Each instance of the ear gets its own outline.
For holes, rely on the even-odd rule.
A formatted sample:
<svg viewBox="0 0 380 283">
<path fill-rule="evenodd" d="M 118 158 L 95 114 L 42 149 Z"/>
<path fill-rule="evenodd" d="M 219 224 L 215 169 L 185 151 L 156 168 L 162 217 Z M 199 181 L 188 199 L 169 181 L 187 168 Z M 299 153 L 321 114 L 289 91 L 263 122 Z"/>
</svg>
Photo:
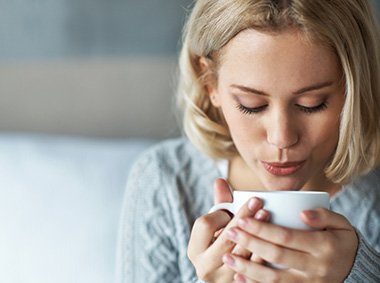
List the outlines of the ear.
<svg viewBox="0 0 380 283">
<path fill-rule="evenodd" d="M 217 90 L 217 86 L 214 78 L 211 72 L 211 68 L 208 61 L 205 57 L 200 57 L 199 62 L 202 74 L 206 74 L 204 80 L 205 87 L 208 94 L 211 102 L 214 107 L 220 107 L 220 101 L 219 94 Z"/>
</svg>

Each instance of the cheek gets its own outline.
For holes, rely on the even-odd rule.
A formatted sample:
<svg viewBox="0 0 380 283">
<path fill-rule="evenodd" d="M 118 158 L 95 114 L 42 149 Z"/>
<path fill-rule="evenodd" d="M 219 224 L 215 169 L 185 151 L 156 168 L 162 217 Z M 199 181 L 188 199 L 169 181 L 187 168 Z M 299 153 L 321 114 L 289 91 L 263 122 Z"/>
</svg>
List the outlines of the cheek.
<svg viewBox="0 0 380 283">
<path fill-rule="evenodd" d="M 231 136 L 239 152 L 246 151 L 243 149 L 248 149 L 248 147 L 252 149 L 252 145 L 258 145 L 263 136 L 262 128 L 259 121 L 252 116 L 242 114 L 235 106 L 233 106 L 226 109 L 226 107 L 223 111 L 226 121 L 228 125 Z"/>
<path fill-rule="evenodd" d="M 309 143 L 313 146 L 314 154 L 319 158 L 324 159 L 330 157 L 334 152 L 338 142 L 339 136 L 339 119 L 334 118 L 328 119 L 320 119 L 323 121 L 319 121 L 312 124 L 312 127 L 309 128 L 309 138 L 310 136 Z"/>
</svg>

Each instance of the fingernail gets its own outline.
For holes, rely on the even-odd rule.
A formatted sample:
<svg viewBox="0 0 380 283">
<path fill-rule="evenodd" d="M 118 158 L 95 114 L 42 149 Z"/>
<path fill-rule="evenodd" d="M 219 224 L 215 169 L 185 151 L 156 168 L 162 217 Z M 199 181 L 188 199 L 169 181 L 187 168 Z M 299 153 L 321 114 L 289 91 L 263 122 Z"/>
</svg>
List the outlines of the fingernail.
<svg viewBox="0 0 380 283">
<path fill-rule="evenodd" d="M 266 214 L 265 210 L 261 209 L 255 214 L 255 219 L 259 220 L 263 221 L 261 220 L 266 220 L 267 215 Z"/>
<path fill-rule="evenodd" d="M 234 266 L 235 265 L 235 261 L 233 257 L 228 254 L 227 254 L 223 256 L 223 262 L 228 265 L 230 266 Z"/>
<path fill-rule="evenodd" d="M 246 227 L 248 223 L 246 219 L 238 219 L 238 225 L 242 227 Z"/>
<path fill-rule="evenodd" d="M 227 231 L 227 234 L 228 238 L 232 239 L 236 239 L 237 237 L 237 232 L 233 229 L 231 229 Z"/>
<path fill-rule="evenodd" d="M 318 217 L 318 215 L 316 211 L 314 210 L 307 210 L 303 211 L 303 212 L 308 219 L 312 220 L 316 220 Z"/>
<path fill-rule="evenodd" d="M 260 201 L 255 197 L 253 198 L 251 198 L 248 203 L 248 207 L 251 211 L 255 211 L 257 210 L 260 203 Z"/>
<path fill-rule="evenodd" d="M 244 276 L 240 274 L 236 274 L 234 277 L 236 278 L 234 278 L 237 283 L 246 283 L 246 280 Z"/>
</svg>

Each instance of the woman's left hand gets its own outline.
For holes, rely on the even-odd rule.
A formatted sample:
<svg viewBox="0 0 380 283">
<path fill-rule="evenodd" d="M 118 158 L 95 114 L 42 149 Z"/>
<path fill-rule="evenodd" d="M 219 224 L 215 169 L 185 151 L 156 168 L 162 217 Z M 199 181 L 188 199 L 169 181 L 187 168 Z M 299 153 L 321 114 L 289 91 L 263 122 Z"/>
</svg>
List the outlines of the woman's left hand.
<svg viewBox="0 0 380 283">
<path fill-rule="evenodd" d="M 337 282 L 343 282 L 348 275 L 352 267 L 356 254 L 358 243 L 358 238 L 354 229 L 346 218 L 341 215 L 325 209 L 318 209 L 309 211 L 304 211 L 301 215 L 304 222 L 309 226 L 321 230 L 306 231 L 287 228 L 249 218 L 240 219 L 238 223 L 239 227 L 232 228 L 228 234 L 231 240 L 268 262 L 280 264 L 289 267 L 286 269 L 275 269 L 232 254 L 226 254 L 223 259 L 225 263 L 236 272 L 235 279 L 238 282 Z"/>
</svg>

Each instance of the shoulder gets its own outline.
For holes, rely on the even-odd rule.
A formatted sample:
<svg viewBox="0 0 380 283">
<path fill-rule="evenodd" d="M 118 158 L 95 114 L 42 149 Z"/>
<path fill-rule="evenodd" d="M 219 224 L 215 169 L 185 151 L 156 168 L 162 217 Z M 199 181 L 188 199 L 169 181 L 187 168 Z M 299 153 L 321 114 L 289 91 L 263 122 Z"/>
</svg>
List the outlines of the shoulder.
<svg viewBox="0 0 380 283">
<path fill-rule="evenodd" d="M 160 142 L 147 150 L 139 157 L 132 170 L 129 176 L 127 190 L 138 192 L 144 192 L 143 198 L 155 199 L 156 200 L 164 198 L 170 199 L 170 203 L 174 205 L 187 205 L 188 202 L 191 208 L 198 203 L 200 207 L 208 207 L 212 197 L 212 189 L 213 183 L 216 178 L 221 177 L 215 161 L 210 157 L 201 152 L 197 149 L 185 138 L 178 138 Z M 199 213 L 199 211 L 194 211 L 194 213 Z"/>
<path fill-rule="evenodd" d="M 360 196 L 363 201 L 375 201 L 380 200 L 380 166 L 377 166 L 377 167 L 367 174 L 358 178 L 348 185 L 348 189 L 352 190 L 352 191 L 356 192 L 357 195 Z"/>
<path fill-rule="evenodd" d="M 189 173 L 196 173 L 206 167 L 215 167 L 215 163 L 213 159 L 198 150 L 185 138 L 178 138 L 174 139 L 166 140 L 158 143 L 147 150 L 142 154 L 136 163 L 141 164 L 145 167 L 153 167 L 154 170 L 159 170 L 160 174 L 164 173 L 171 174 L 177 174 L 185 170 Z M 194 170 L 198 168 L 200 170 Z"/>
<path fill-rule="evenodd" d="M 193 276 L 194 271 L 186 255 L 186 249 L 192 224 L 199 215 L 205 213 L 212 204 L 212 183 L 218 175 L 218 171 L 214 161 L 199 151 L 185 138 L 179 138 L 160 142 L 143 152 L 135 163 L 129 175 L 125 194 L 121 219 L 122 226 L 121 231 L 123 268 L 131 271 L 129 277 L 133 281 L 134 272 L 137 278 L 150 278 L 149 282 L 157 282 L 169 276 L 175 276 L 180 277 Z M 178 270 L 185 271 L 182 275 Z"/>
<path fill-rule="evenodd" d="M 153 146 L 145 152 L 145 155 L 164 163 L 169 163 L 173 165 L 178 165 L 178 163 L 182 163 L 189 160 L 192 156 L 197 157 L 201 154 L 186 138 L 177 138 L 175 139 L 171 139 L 162 141 Z"/>
<path fill-rule="evenodd" d="M 380 165 L 366 175 L 359 177 L 349 184 L 345 185 L 343 190 L 333 199 L 333 202 L 338 202 L 342 200 L 349 199 L 355 199 L 355 203 L 358 205 L 362 205 L 369 201 L 371 202 L 380 199 Z"/>
<path fill-rule="evenodd" d="M 379 249 L 380 233 L 380 206 L 378 205 L 380 201 L 380 165 L 367 174 L 358 178 L 351 183 L 345 186 L 343 191 L 339 193 L 336 197 L 332 199 L 331 208 L 335 211 L 342 214 L 347 217 L 351 224 L 357 228 L 373 246 Z"/>
</svg>

